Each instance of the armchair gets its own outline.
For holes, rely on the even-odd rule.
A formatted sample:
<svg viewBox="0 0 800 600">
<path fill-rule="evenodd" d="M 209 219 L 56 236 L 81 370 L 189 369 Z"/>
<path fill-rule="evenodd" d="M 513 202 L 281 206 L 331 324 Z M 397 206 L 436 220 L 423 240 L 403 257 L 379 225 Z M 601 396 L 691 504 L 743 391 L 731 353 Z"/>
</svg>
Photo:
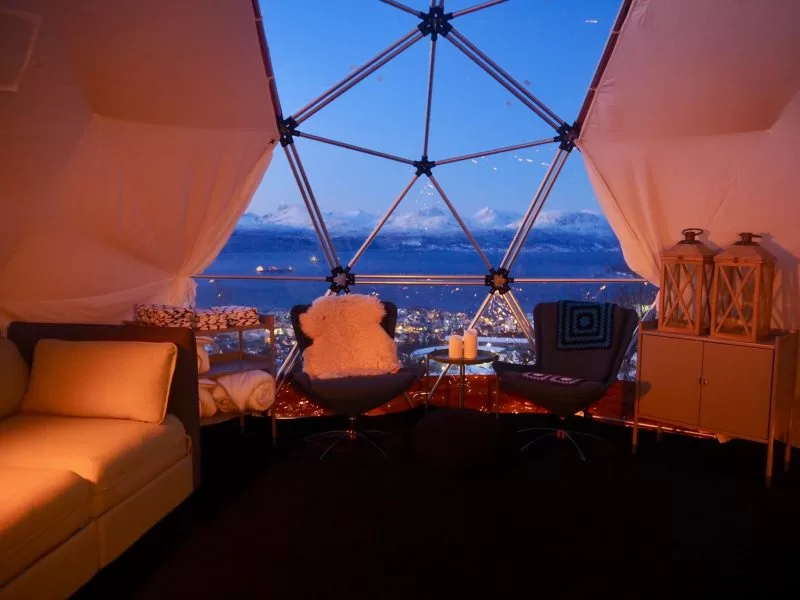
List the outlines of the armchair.
<svg viewBox="0 0 800 600">
<path fill-rule="evenodd" d="M 532 440 L 523 446 L 521 451 L 544 438 L 551 436 L 572 442 L 582 461 L 586 458 L 573 436 L 598 438 L 591 434 L 567 430 L 567 418 L 581 410 L 587 415 L 589 407 L 598 401 L 616 380 L 627 349 L 638 322 L 638 317 L 633 310 L 613 304 L 562 301 L 538 304 L 533 310 L 536 348 L 536 360 L 534 365 L 520 365 L 496 360 L 493 366 L 498 378 L 498 388 L 518 395 L 558 416 L 562 425 L 558 428 L 527 428 L 519 432 L 541 430 L 550 432 Z"/>
<path fill-rule="evenodd" d="M 385 457 L 385 452 L 369 435 L 385 435 L 385 432 L 370 430 L 356 430 L 357 417 L 401 395 L 405 396 L 409 406 L 414 407 L 406 391 L 425 374 L 424 367 L 402 367 L 398 372 L 376 375 L 365 375 L 341 377 L 326 379 L 312 378 L 300 368 L 296 368 L 292 375 L 292 385 L 312 402 L 339 415 L 346 416 L 348 420 L 348 429 L 322 432 L 306 438 L 307 440 L 324 436 L 333 436 L 333 442 L 325 448 L 320 457 L 322 459 L 343 440 L 354 441 L 358 439 L 365 441 Z M 299 350 L 303 353 L 315 342 L 302 330 L 300 316 L 310 309 L 310 305 L 296 305 L 291 309 L 290 316 Z M 382 301 L 385 313 L 380 325 L 393 341 L 397 319 L 397 307 L 393 303 Z M 333 321 L 328 327 L 348 327 L 348 322 Z"/>
</svg>

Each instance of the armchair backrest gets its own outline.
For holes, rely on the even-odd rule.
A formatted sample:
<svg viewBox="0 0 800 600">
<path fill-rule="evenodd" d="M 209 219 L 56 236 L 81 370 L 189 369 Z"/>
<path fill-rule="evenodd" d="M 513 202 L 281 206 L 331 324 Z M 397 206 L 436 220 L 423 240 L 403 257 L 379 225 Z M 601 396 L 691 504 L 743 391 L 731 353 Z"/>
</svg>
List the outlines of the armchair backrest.
<svg viewBox="0 0 800 600">
<path fill-rule="evenodd" d="M 538 371 L 603 382 L 608 386 L 616 380 L 630 342 L 638 322 L 638 316 L 633 310 L 617 305 L 613 306 L 610 348 L 578 349 L 563 350 L 558 348 L 559 316 L 558 302 L 539 303 L 533 310 L 536 350 L 536 366 Z"/>
<path fill-rule="evenodd" d="M 300 315 L 304 313 L 310 308 L 310 304 L 294 305 L 290 312 L 290 317 L 296 340 L 299 349 L 301 353 L 314 342 L 312 339 L 305 335 L 300 325 Z M 394 303 L 387 301 L 381 301 L 385 309 L 385 315 L 380 323 L 382 327 L 392 339 L 394 339 L 397 320 L 397 307 Z"/>
</svg>

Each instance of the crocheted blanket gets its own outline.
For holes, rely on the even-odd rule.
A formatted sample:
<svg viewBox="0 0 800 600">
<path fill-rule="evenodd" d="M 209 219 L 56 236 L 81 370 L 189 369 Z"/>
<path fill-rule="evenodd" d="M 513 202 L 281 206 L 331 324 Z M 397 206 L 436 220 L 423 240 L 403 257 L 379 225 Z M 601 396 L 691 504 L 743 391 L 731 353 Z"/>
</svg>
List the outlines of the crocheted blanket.
<svg viewBox="0 0 800 600">
<path fill-rule="evenodd" d="M 613 324 L 614 305 L 610 303 L 596 303 L 576 301 L 558 301 L 558 325 L 557 350 L 578 350 L 607 349 L 611 347 Z"/>
</svg>

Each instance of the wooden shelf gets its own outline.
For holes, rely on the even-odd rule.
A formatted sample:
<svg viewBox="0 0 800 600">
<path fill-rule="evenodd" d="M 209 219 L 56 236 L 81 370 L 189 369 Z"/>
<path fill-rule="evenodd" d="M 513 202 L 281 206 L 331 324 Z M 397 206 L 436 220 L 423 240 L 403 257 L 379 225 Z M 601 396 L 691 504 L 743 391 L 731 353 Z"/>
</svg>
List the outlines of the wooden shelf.
<svg viewBox="0 0 800 600">
<path fill-rule="evenodd" d="M 275 341 L 274 330 L 275 320 L 273 315 L 260 314 L 261 324 L 248 326 L 230 327 L 222 329 L 195 329 L 195 336 L 213 336 L 229 334 L 234 334 L 238 337 L 236 350 L 210 355 L 210 370 L 201 376 L 211 378 L 256 370 L 262 370 L 274 375 L 275 371 Z M 268 352 L 265 354 L 245 352 L 244 347 L 244 333 L 250 331 L 265 331 L 267 335 L 267 346 Z"/>
</svg>

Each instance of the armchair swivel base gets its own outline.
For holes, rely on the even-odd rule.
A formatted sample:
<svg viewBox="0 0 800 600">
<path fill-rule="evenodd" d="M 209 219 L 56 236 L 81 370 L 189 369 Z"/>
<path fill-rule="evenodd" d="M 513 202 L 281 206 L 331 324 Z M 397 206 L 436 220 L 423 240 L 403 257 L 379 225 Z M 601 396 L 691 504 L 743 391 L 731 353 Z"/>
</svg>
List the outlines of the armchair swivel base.
<svg viewBox="0 0 800 600">
<path fill-rule="evenodd" d="M 369 436 L 388 436 L 388 432 L 377 430 L 358 430 L 355 426 L 356 417 L 350 416 L 348 419 L 348 428 L 343 430 L 332 430 L 313 434 L 303 439 L 309 442 L 313 442 L 321 438 L 333 438 L 333 441 L 325 447 L 319 458 L 322 460 L 326 457 L 328 453 L 346 439 L 349 444 L 360 440 L 364 441 L 378 452 L 383 458 L 387 458 L 386 451 Z"/>
<path fill-rule="evenodd" d="M 524 451 L 541 440 L 551 437 L 554 437 L 559 440 L 569 440 L 577 451 L 581 461 L 585 461 L 586 457 L 575 439 L 577 437 L 589 438 L 604 442 L 608 442 L 603 438 L 593 434 L 569 430 L 566 425 L 566 417 L 559 417 L 562 426 L 558 428 L 546 427 L 532 427 L 519 430 L 517 433 L 524 433 L 532 431 L 547 431 L 547 433 L 540 435 L 529 441 L 520 448 L 520 452 Z"/>
</svg>

